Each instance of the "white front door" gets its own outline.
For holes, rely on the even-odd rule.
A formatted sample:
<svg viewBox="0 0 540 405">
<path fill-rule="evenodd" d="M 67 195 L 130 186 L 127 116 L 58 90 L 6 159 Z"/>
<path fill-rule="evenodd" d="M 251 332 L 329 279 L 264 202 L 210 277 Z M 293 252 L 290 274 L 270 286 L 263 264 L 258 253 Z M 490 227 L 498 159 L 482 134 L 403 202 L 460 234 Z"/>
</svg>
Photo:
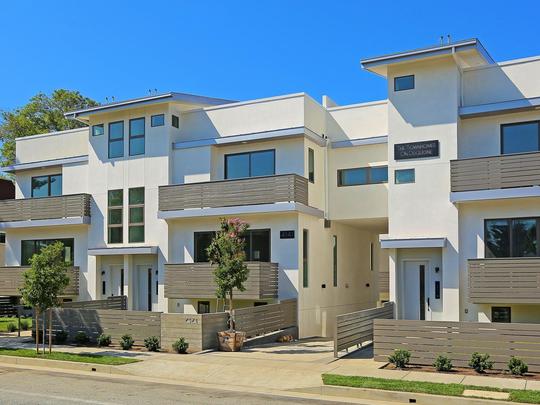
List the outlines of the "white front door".
<svg viewBox="0 0 540 405">
<path fill-rule="evenodd" d="M 427 315 L 429 310 L 429 298 L 427 293 L 429 284 L 429 273 L 428 262 L 424 261 L 406 261 L 403 270 L 403 318 L 410 320 L 421 320 L 430 319 Z"/>
</svg>

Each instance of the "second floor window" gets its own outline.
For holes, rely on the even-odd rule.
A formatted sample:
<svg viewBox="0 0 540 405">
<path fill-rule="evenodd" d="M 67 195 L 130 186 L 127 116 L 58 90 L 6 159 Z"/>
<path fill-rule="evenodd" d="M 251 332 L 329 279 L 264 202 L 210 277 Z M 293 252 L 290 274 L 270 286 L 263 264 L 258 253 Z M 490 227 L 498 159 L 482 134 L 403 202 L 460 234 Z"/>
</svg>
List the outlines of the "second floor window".
<svg viewBox="0 0 540 405">
<path fill-rule="evenodd" d="M 316 182 L 315 181 L 315 163 L 314 150 L 310 148 L 308 148 L 308 180 L 312 183 Z"/>
<path fill-rule="evenodd" d="M 484 234 L 485 246 L 485 258 L 510 257 L 540 257 L 540 218 L 534 217 L 532 218 L 490 219 L 485 219 L 485 230 Z"/>
<path fill-rule="evenodd" d="M 129 156 L 141 155 L 145 153 L 145 118 L 130 119 L 129 123 Z"/>
<path fill-rule="evenodd" d="M 266 150 L 264 151 L 250 152 L 226 155 L 225 158 L 225 178 L 230 179 L 274 175 L 275 173 L 275 150 Z"/>
<path fill-rule="evenodd" d="M 124 157 L 124 122 L 122 121 L 115 122 L 109 123 L 108 146 L 108 157 L 111 158 Z"/>
<path fill-rule="evenodd" d="M 501 125 L 501 154 L 523 153 L 530 152 L 540 151 L 540 121 L 535 121 L 533 122 L 526 122 L 507 124 Z"/>
<path fill-rule="evenodd" d="M 388 182 L 388 166 L 380 166 L 378 167 L 370 167 L 346 169 L 338 170 L 338 187 L 362 185 L 382 183 Z"/>
<path fill-rule="evenodd" d="M 31 197 L 39 197 L 58 196 L 62 195 L 62 174 L 57 174 L 55 175 L 49 175 L 32 177 L 31 182 Z"/>
<path fill-rule="evenodd" d="M 129 227 L 128 231 L 129 237 L 129 243 L 144 242 L 144 200 L 145 202 L 144 193 L 144 187 L 137 188 L 129 188 Z"/>
<path fill-rule="evenodd" d="M 120 190 L 109 190 L 108 195 L 108 243 L 123 243 L 123 190 L 119 189 Z"/>
<path fill-rule="evenodd" d="M 30 265 L 30 260 L 34 254 L 40 253 L 42 248 L 55 243 L 59 241 L 63 243 L 64 247 L 64 252 L 63 256 L 65 261 L 68 263 L 73 264 L 74 260 L 74 241 L 73 237 L 68 239 L 52 239 L 30 240 L 21 240 L 21 265 L 26 266 Z"/>
<path fill-rule="evenodd" d="M 255 229 L 246 231 L 244 236 L 246 241 L 245 245 L 246 261 L 250 261 L 269 262 L 271 255 L 270 245 L 271 237 L 271 231 L 268 229 Z M 208 258 L 206 250 L 211 243 L 215 235 L 215 231 L 207 231 L 203 232 L 194 232 L 194 262 L 208 262 Z"/>
</svg>

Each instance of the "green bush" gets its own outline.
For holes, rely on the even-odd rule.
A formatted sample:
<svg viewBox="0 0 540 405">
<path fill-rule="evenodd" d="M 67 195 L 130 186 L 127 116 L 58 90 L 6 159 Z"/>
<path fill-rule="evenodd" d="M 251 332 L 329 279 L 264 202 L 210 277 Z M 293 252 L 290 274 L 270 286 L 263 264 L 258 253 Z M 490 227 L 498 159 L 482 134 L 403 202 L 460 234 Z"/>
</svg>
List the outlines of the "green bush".
<svg viewBox="0 0 540 405">
<path fill-rule="evenodd" d="M 21 328 L 22 331 L 26 331 L 30 329 L 30 321 L 26 319 L 22 319 L 20 324 Z"/>
<path fill-rule="evenodd" d="M 438 371 L 442 372 L 451 370 L 453 366 L 451 360 L 451 359 L 446 356 L 442 355 L 438 355 L 433 365 L 436 369 Z"/>
<path fill-rule="evenodd" d="M 509 361 L 507 366 L 509 371 L 514 375 L 522 375 L 528 372 L 528 366 L 524 361 L 517 357 L 512 356 Z"/>
<path fill-rule="evenodd" d="M 78 332 L 77 332 L 74 338 L 75 343 L 79 345 L 83 345 L 88 343 L 89 341 L 89 339 L 87 335 L 84 331 L 80 331 Z"/>
<path fill-rule="evenodd" d="M 180 337 L 179 339 L 175 341 L 172 345 L 173 350 L 180 354 L 184 354 L 186 353 L 189 346 L 189 343 L 187 343 L 184 337 Z"/>
<path fill-rule="evenodd" d="M 144 340 L 144 346 L 150 351 L 154 351 L 154 352 L 158 351 L 160 347 L 160 343 L 158 338 L 156 336 L 152 336 L 147 338 Z"/>
<path fill-rule="evenodd" d="M 111 342 L 111 335 L 101 334 L 100 334 L 97 339 L 97 343 L 99 347 L 105 347 L 110 346 Z"/>
<path fill-rule="evenodd" d="M 411 354 L 409 351 L 401 349 L 396 349 L 392 355 L 390 355 L 388 359 L 390 363 L 394 364 L 397 368 L 402 369 L 406 367 L 410 360 Z"/>
<path fill-rule="evenodd" d="M 493 362 L 488 358 L 490 358 L 489 354 L 483 353 L 474 352 L 471 357 L 469 362 L 469 366 L 479 373 L 484 373 L 487 369 L 491 370 L 493 366 Z"/>
<path fill-rule="evenodd" d="M 127 334 L 124 334 L 121 338 L 120 344 L 123 350 L 129 350 L 133 347 L 134 341 L 131 335 Z"/>
<path fill-rule="evenodd" d="M 14 332 L 18 330 L 17 325 L 14 323 L 8 323 L 6 327 L 7 332 Z"/>
<path fill-rule="evenodd" d="M 68 337 L 68 333 L 66 331 L 62 330 L 55 332 L 55 337 L 54 339 L 56 344 L 63 344 L 67 341 Z"/>
</svg>

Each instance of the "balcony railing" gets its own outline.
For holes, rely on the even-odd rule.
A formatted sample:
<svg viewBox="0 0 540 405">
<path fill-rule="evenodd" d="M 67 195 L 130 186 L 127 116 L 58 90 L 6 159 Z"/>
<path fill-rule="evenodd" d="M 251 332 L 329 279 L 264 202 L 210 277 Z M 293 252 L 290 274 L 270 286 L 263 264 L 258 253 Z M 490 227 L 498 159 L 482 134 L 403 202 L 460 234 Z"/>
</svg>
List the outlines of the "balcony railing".
<svg viewBox="0 0 540 405">
<path fill-rule="evenodd" d="M 197 298 L 216 298 L 216 285 L 214 281 L 213 268 L 209 263 L 190 263 L 188 264 L 169 264 L 165 265 L 165 297 L 177 299 L 184 298 L 188 299 Z M 234 298 L 241 299 L 270 299 L 278 297 L 278 264 L 265 262 L 247 262 L 249 273 L 249 277 L 245 284 L 246 291 L 234 291 Z"/>
<path fill-rule="evenodd" d="M 165 186 L 159 187 L 159 211 L 170 211 L 194 208 L 209 208 L 276 203 L 281 202 L 297 202 L 308 206 L 308 182 L 306 178 L 295 174 L 267 176 L 240 179 L 225 180 Z"/>
<path fill-rule="evenodd" d="M 528 303 L 526 304 L 540 303 L 540 258 L 496 258 L 492 259 L 472 259 L 468 261 L 469 281 L 469 301 L 473 303 Z"/>
<path fill-rule="evenodd" d="M 531 153 L 526 153 L 486 157 L 455 160 L 451 162 L 451 191 L 456 192 L 482 190 L 488 190 L 521 187 L 536 186 L 540 186 L 540 152 L 533 152 Z"/>
<path fill-rule="evenodd" d="M 0 200 L 0 222 L 30 221 L 35 220 L 60 219 L 78 217 L 90 217 L 90 204 L 91 196 L 87 194 L 76 194 L 71 195 L 48 197 L 5 200 Z"/>
<path fill-rule="evenodd" d="M 24 280 L 23 273 L 30 268 L 27 266 L 13 266 L 9 267 L 0 267 L 0 296 L 21 296 L 20 290 L 23 286 Z M 70 283 L 63 292 L 62 296 L 75 296 L 79 294 L 79 267 L 70 267 L 68 270 L 68 275 L 70 279 Z"/>
</svg>

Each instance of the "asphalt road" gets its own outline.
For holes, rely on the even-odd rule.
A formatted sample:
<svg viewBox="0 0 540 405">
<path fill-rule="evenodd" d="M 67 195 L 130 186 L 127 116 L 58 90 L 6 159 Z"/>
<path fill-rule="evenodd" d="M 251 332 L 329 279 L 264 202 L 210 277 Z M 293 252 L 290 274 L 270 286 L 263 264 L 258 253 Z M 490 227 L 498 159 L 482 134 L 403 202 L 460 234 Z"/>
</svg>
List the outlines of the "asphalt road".
<svg viewBox="0 0 540 405">
<path fill-rule="evenodd" d="M 298 399 L 278 396 L 218 390 L 187 386 L 182 386 L 116 379 L 109 379 L 105 376 L 94 376 L 90 377 L 85 375 L 50 373 L 25 369 L 0 367 L 0 404 L 94 404 L 98 405 L 127 404 L 239 404 L 289 404 L 293 403 L 302 404 L 338 404 L 337 402 L 323 401 L 315 401 L 311 399 Z"/>
</svg>

